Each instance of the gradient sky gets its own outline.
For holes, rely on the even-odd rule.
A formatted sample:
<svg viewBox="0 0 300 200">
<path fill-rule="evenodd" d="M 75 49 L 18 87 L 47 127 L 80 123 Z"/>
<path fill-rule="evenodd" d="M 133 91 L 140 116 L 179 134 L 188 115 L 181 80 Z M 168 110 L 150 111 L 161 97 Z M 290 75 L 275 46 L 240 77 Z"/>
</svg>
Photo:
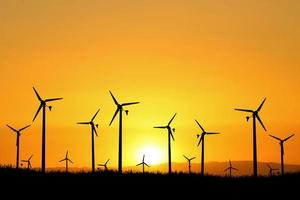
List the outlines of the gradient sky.
<svg viewBox="0 0 300 200">
<path fill-rule="evenodd" d="M 260 115 L 267 128 L 267 133 L 258 125 L 258 160 L 279 162 L 280 155 L 278 142 L 270 138 L 268 134 L 285 137 L 292 133 L 297 135 L 285 145 L 287 163 L 300 164 L 300 55 L 300 1 L 295 0 L 108 0 L 0 0 L 0 137 L 0 164 L 15 164 L 15 134 L 7 128 L 6 124 L 19 128 L 31 123 L 39 104 L 31 87 L 35 86 L 43 98 L 64 97 L 63 101 L 53 103 L 53 112 L 47 112 L 47 136 L 46 157 L 47 167 L 65 166 L 57 161 L 63 158 L 67 149 L 75 167 L 90 167 L 91 153 L 90 128 L 75 123 L 90 120 L 99 107 L 101 111 L 95 121 L 101 125 L 98 131 L 100 136 L 95 139 L 96 163 L 101 163 L 110 157 L 112 166 L 117 167 L 118 135 L 118 120 L 110 128 L 108 125 L 115 111 L 115 106 L 109 94 L 110 89 L 120 102 L 137 101 L 142 103 L 130 107 L 129 117 L 124 117 L 123 142 L 123 152 L 124 166 L 134 165 L 140 161 L 144 152 L 150 164 L 167 162 L 167 131 L 153 129 L 153 125 L 165 125 L 176 111 L 178 114 L 173 124 L 176 129 L 175 140 L 172 144 L 174 162 L 185 162 L 182 154 L 198 157 L 195 162 L 200 162 L 200 149 L 196 146 L 198 141 L 196 135 L 200 130 L 194 121 L 195 118 L 209 131 L 219 131 L 222 135 L 206 137 L 206 161 L 252 160 L 252 123 L 246 122 L 244 113 L 234 111 L 235 107 L 256 109 L 265 96 L 267 100 Z M 40 167 L 41 139 L 41 115 L 21 137 L 21 160 L 33 154 L 32 167 Z"/>
</svg>

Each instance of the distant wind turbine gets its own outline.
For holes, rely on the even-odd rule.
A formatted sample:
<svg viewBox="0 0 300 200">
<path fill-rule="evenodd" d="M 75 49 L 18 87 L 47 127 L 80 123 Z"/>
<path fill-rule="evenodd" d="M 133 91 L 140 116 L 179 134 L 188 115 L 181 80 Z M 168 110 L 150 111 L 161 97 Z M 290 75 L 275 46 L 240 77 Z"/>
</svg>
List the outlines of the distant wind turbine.
<svg viewBox="0 0 300 200">
<path fill-rule="evenodd" d="M 253 176 L 256 177 L 257 177 L 257 151 L 256 134 L 256 119 L 258 119 L 258 120 L 265 131 L 266 131 L 266 129 L 263 123 L 258 114 L 261 109 L 263 106 L 266 100 L 266 98 L 265 98 L 258 108 L 257 110 L 241 109 L 234 109 L 237 111 L 247 112 L 253 114 L 250 116 L 247 116 L 246 118 L 248 122 L 251 116 L 253 118 Z"/>
<path fill-rule="evenodd" d="M 104 164 L 98 164 L 98 166 L 100 166 L 104 167 L 105 171 L 108 171 L 108 169 L 107 165 L 110 160 L 109 158 Z"/>
<path fill-rule="evenodd" d="M 278 171 L 280 170 L 276 168 L 272 168 L 268 163 L 267 165 L 269 169 L 269 176 L 273 176 L 273 171 Z"/>
<path fill-rule="evenodd" d="M 174 139 L 173 132 L 175 132 L 175 128 L 171 128 L 171 124 L 174 119 L 176 115 L 176 112 L 175 114 L 166 126 L 157 126 L 153 128 L 166 129 L 168 130 L 168 165 L 169 171 L 168 171 L 170 175 L 172 173 L 171 162 L 171 137 L 173 141 L 175 141 Z"/>
<path fill-rule="evenodd" d="M 124 110 L 126 114 L 127 116 L 129 112 L 130 111 L 122 109 L 124 106 L 135 105 L 133 104 L 137 104 L 140 102 L 135 102 L 119 104 L 115 97 L 114 96 L 111 91 L 109 91 L 114 102 L 117 107 L 117 108 L 109 125 L 111 125 L 113 122 L 117 114 L 119 113 L 119 144 L 118 161 L 118 172 L 121 173 L 122 173 L 122 114 Z"/>
<path fill-rule="evenodd" d="M 68 162 L 71 162 L 73 165 L 73 161 L 68 158 L 68 149 L 67 151 L 64 159 L 63 159 L 58 162 L 62 162 L 65 161 L 66 163 L 66 173 L 68 173 Z"/>
<path fill-rule="evenodd" d="M 34 156 L 32 155 L 26 160 L 21 160 L 21 162 L 23 162 L 27 163 L 27 169 L 30 170 L 28 169 L 32 168 L 31 162 L 30 162 L 32 157 Z"/>
<path fill-rule="evenodd" d="M 91 144 L 92 148 L 92 171 L 94 174 L 95 170 L 95 159 L 94 144 L 94 135 L 95 133 L 97 137 L 98 136 L 96 128 L 98 128 L 98 124 L 94 124 L 94 119 L 95 119 L 97 115 L 100 110 L 99 108 L 98 110 L 92 118 L 91 121 L 87 122 L 79 122 L 76 124 L 90 125 L 91 127 L 91 128 L 92 146 Z"/>
<path fill-rule="evenodd" d="M 224 170 L 224 172 L 227 172 L 229 169 L 229 174 L 231 178 L 232 175 L 232 170 L 234 170 L 238 171 L 238 169 L 233 167 L 230 159 L 229 161 L 229 167 Z"/>
<path fill-rule="evenodd" d="M 143 175 L 145 171 L 144 168 L 146 164 L 147 167 L 151 167 L 146 163 L 145 163 L 144 159 L 145 161 L 145 155 L 143 155 L 143 157 L 142 162 L 136 165 L 137 166 L 138 166 L 142 165 Z"/>
<path fill-rule="evenodd" d="M 200 139 L 197 146 L 199 146 L 202 142 L 201 163 L 201 174 L 203 177 L 204 173 L 204 147 L 205 135 L 209 135 L 218 134 L 220 133 L 210 132 L 206 132 L 204 129 L 197 120 L 195 120 L 198 125 L 200 128 L 202 132 L 201 134 L 197 134 L 197 138 L 201 138 Z"/>
<path fill-rule="evenodd" d="M 43 109 L 42 124 L 42 156 L 41 163 L 42 173 L 45 173 L 46 165 L 46 157 L 45 153 L 46 139 L 46 107 L 48 107 L 50 111 L 52 110 L 52 106 L 48 106 L 47 103 L 53 101 L 61 100 L 64 98 L 57 98 L 47 99 L 43 100 L 38 93 L 34 87 L 33 88 L 33 89 L 37 97 L 40 102 L 40 105 L 33 119 L 33 123 L 34 122 L 41 109 Z"/>
<path fill-rule="evenodd" d="M 190 175 L 191 172 L 191 161 L 195 159 L 197 157 L 188 158 L 187 156 L 183 155 L 183 157 L 187 160 L 188 164 L 188 169 Z"/>
<path fill-rule="evenodd" d="M 294 136 L 294 135 L 295 134 L 291 135 L 288 137 L 284 139 L 281 139 L 275 136 L 271 135 L 268 135 L 271 137 L 279 141 L 279 142 L 281 149 L 281 174 L 284 175 L 284 142 L 285 142 L 290 139 L 290 138 Z"/>
<path fill-rule="evenodd" d="M 17 137 L 16 142 L 17 151 L 16 154 L 17 154 L 16 157 L 16 169 L 20 168 L 19 167 L 19 148 L 20 144 L 19 139 L 21 135 L 21 131 L 22 131 L 29 127 L 30 125 L 24 127 L 18 130 L 17 130 L 12 127 L 8 125 L 6 126 L 8 127 L 13 131 L 15 132 Z"/>
</svg>

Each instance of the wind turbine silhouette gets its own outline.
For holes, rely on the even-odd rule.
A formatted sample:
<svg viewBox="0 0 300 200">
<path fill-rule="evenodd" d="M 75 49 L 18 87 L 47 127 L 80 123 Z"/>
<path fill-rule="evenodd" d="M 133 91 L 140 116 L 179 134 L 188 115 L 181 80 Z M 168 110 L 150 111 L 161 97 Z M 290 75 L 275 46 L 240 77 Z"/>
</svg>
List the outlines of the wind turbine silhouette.
<svg viewBox="0 0 300 200">
<path fill-rule="evenodd" d="M 46 160 L 45 155 L 46 131 L 46 107 L 48 107 L 50 111 L 52 110 L 52 106 L 48 106 L 47 103 L 53 101 L 61 100 L 64 98 L 55 98 L 47 99 L 43 100 L 38 93 L 34 87 L 33 88 L 33 89 L 37 97 L 40 102 L 40 105 L 33 119 L 33 123 L 34 122 L 41 109 L 43 109 L 42 124 L 42 156 L 41 163 L 42 173 L 46 173 L 45 172 L 46 165 L 45 158 Z"/>
<path fill-rule="evenodd" d="M 197 134 L 197 138 L 201 138 L 200 139 L 197 146 L 199 147 L 200 143 L 202 143 L 201 162 L 201 174 L 203 177 L 204 173 L 204 145 L 205 135 L 209 135 L 218 134 L 220 133 L 210 132 L 206 132 L 204 129 L 197 120 L 195 120 L 198 125 L 202 131 L 201 135 L 199 134 Z"/>
<path fill-rule="evenodd" d="M 229 169 L 229 174 L 231 178 L 232 175 L 232 170 L 234 170 L 238 171 L 238 169 L 233 167 L 232 166 L 231 160 L 229 160 L 229 167 L 224 170 L 224 172 L 227 172 Z"/>
<path fill-rule="evenodd" d="M 129 111 L 123 109 L 124 106 L 135 105 L 133 104 L 137 104 L 140 102 L 135 102 L 119 104 L 115 97 L 114 96 L 111 91 L 109 91 L 115 104 L 117 107 L 117 108 L 109 125 L 111 125 L 115 118 L 118 113 L 119 113 L 119 144 L 118 161 L 118 172 L 121 173 L 122 173 L 122 112 L 125 111 L 126 115 L 128 115 Z"/>
<path fill-rule="evenodd" d="M 31 162 L 30 162 L 32 157 L 34 156 L 32 155 L 27 159 L 29 160 L 21 160 L 21 162 L 23 162 L 27 163 L 27 169 L 29 170 L 32 166 L 31 167 Z"/>
<path fill-rule="evenodd" d="M 273 176 L 273 171 L 278 171 L 280 170 L 276 168 L 272 168 L 268 163 L 267 165 L 269 169 L 269 176 Z"/>
<path fill-rule="evenodd" d="M 169 122 L 166 126 L 157 126 L 153 128 L 166 129 L 168 130 L 168 164 L 169 174 L 173 173 L 172 172 L 171 165 L 171 138 L 172 136 L 172 140 L 175 141 L 174 139 L 173 132 L 175 132 L 175 128 L 171 128 L 171 126 L 170 126 L 175 117 L 177 113 L 175 113 L 171 120 Z"/>
<path fill-rule="evenodd" d="M 95 170 L 95 159 L 94 144 L 94 135 L 95 133 L 97 137 L 98 136 L 96 128 L 98 128 L 98 124 L 94 124 L 94 122 L 93 122 L 95 118 L 100 110 L 99 108 L 98 110 L 92 118 L 91 121 L 87 122 L 78 122 L 77 124 L 89 125 L 91 126 L 91 130 L 92 144 L 92 171 L 94 174 Z"/>
<path fill-rule="evenodd" d="M 191 161 L 195 159 L 197 157 L 188 158 L 187 156 L 183 155 L 184 159 L 185 157 L 188 162 L 188 166 L 189 174 L 191 173 Z"/>
<path fill-rule="evenodd" d="M 275 136 L 271 135 L 268 135 L 271 137 L 279 141 L 279 142 L 281 149 L 281 173 L 283 177 L 284 173 L 284 142 L 285 142 L 290 139 L 290 138 L 294 136 L 294 135 L 295 134 L 291 135 L 288 137 L 284 139 L 281 139 Z"/>
<path fill-rule="evenodd" d="M 105 171 L 108 171 L 107 165 L 110 160 L 109 158 L 105 163 L 106 164 L 98 164 L 98 166 L 100 166 L 104 167 Z"/>
<path fill-rule="evenodd" d="M 8 125 L 6 126 L 8 127 L 17 134 L 16 144 L 17 150 L 16 155 L 17 153 L 16 158 L 16 169 L 20 168 L 19 167 L 19 145 L 20 147 L 19 143 L 20 145 L 19 139 L 21 135 L 21 131 L 22 131 L 29 127 L 30 125 L 24 127 L 18 130 L 17 130 L 12 127 Z"/>
<path fill-rule="evenodd" d="M 147 167 L 151 167 L 146 163 L 145 163 L 144 159 L 145 161 L 145 155 L 143 155 L 143 157 L 142 162 L 136 165 L 137 166 L 138 166 L 142 165 L 143 173 L 143 175 L 145 171 L 144 168 L 145 164 Z"/>
<path fill-rule="evenodd" d="M 66 173 L 68 173 L 68 162 L 71 162 L 73 165 L 73 161 L 68 158 L 68 150 L 67 150 L 65 158 L 59 161 L 60 162 L 61 162 L 65 161 L 66 163 Z"/>
<path fill-rule="evenodd" d="M 253 176 L 256 177 L 257 177 L 257 151 L 256 134 L 256 119 L 258 119 L 258 120 L 265 131 L 266 131 L 266 129 L 263 123 L 258 114 L 261 109 L 263 106 L 266 100 L 266 98 L 265 98 L 258 108 L 257 110 L 241 109 L 234 109 L 237 111 L 247 112 L 253 114 L 250 116 L 247 116 L 246 119 L 248 122 L 251 116 L 253 118 Z"/>
</svg>

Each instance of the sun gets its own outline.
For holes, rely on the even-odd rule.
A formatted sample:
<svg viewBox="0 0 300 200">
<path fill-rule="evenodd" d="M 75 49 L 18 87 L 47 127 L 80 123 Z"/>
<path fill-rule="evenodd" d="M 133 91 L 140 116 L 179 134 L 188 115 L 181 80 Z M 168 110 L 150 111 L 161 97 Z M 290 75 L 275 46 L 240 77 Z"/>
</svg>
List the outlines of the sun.
<svg viewBox="0 0 300 200">
<path fill-rule="evenodd" d="M 137 156 L 139 160 L 141 160 L 144 154 L 145 156 L 145 161 L 147 164 L 151 164 L 154 165 L 159 164 L 163 162 L 164 153 L 161 148 L 158 147 L 154 145 L 148 145 L 140 148 L 137 152 L 138 152 Z"/>
</svg>

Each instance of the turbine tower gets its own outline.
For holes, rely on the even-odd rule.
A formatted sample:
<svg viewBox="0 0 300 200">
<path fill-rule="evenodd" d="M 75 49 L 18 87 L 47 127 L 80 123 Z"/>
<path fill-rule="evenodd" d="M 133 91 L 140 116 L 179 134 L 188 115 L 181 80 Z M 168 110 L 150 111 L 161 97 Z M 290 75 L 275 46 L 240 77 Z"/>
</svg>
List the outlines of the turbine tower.
<svg viewBox="0 0 300 200">
<path fill-rule="evenodd" d="M 224 172 L 227 172 L 229 169 L 229 174 L 231 178 L 232 176 L 232 170 L 234 170 L 238 171 L 238 169 L 233 167 L 230 159 L 229 161 L 229 167 L 224 170 Z"/>
<path fill-rule="evenodd" d="M 171 137 L 173 141 L 175 141 L 174 139 L 173 132 L 175 132 L 175 128 L 171 128 L 171 124 L 174 119 L 176 115 L 176 112 L 175 114 L 166 126 L 158 126 L 153 128 L 166 129 L 168 130 L 168 167 L 169 171 L 168 171 L 170 175 L 172 173 L 171 164 Z"/>
<path fill-rule="evenodd" d="M 95 170 L 95 160 L 94 143 L 94 135 L 95 133 L 97 137 L 98 136 L 96 128 L 98 128 L 98 124 L 96 124 L 94 123 L 94 119 L 95 119 L 100 110 L 99 108 L 98 110 L 89 122 L 79 122 L 76 124 L 90 125 L 91 127 L 91 134 L 92 142 L 91 146 L 92 150 L 91 149 L 92 153 L 92 171 L 94 174 Z"/>
<path fill-rule="evenodd" d="M 59 161 L 60 162 L 61 162 L 65 161 L 66 163 L 66 173 L 68 173 L 68 162 L 71 162 L 73 165 L 73 161 L 68 158 L 68 150 L 67 150 L 65 158 Z"/>
<path fill-rule="evenodd" d="M 119 104 L 115 97 L 114 96 L 111 91 L 109 91 L 114 102 L 117 107 L 117 108 L 109 125 L 111 125 L 113 122 L 117 114 L 119 113 L 119 144 L 118 161 L 118 172 L 121 173 L 122 173 L 122 114 L 124 110 L 126 114 L 127 116 L 129 112 L 130 111 L 122 109 L 124 108 L 123 107 L 131 105 L 137 104 L 140 102 L 135 102 Z"/>
<path fill-rule="evenodd" d="M 146 163 L 145 163 L 144 159 L 145 161 L 145 155 L 143 155 L 143 157 L 142 162 L 136 165 L 137 166 L 138 166 L 142 165 L 143 175 L 145 171 L 144 168 L 146 164 L 147 167 L 151 167 Z"/>
<path fill-rule="evenodd" d="M 206 132 L 204 129 L 197 120 L 195 120 L 198 125 L 202 131 L 202 133 L 201 134 L 197 134 L 197 138 L 201 138 L 200 139 L 197 146 L 200 147 L 198 146 L 202 143 L 201 161 L 201 175 L 204 176 L 204 147 L 205 135 L 211 135 L 218 134 L 220 133 L 210 132 Z"/>
<path fill-rule="evenodd" d="M 295 134 L 291 135 L 288 137 L 284 139 L 281 139 L 275 136 L 271 135 L 268 135 L 271 137 L 279 141 L 280 146 L 281 150 L 281 173 L 283 177 L 284 173 L 284 142 L 285 142 L 290 139 L 290 138 L 294 136 L 294 135 Z"/>
<path fill-rule="evenodd" d="M 258 114 L 263 106 L 266 100 L 266 98 L 265 98 L 258 108 L 257 110 L 241 109 L 235 109 L 236 111 L 240 111 L 244 112 L 251 113 L 251 116 L 249 116 L 246 117 L 247 121 L 249 121 L 250 117 L 254 118 L 253 119 L 253 176 L 256 177 L 257 177 L 257 151 L 256 134 L 256 119 L 258 120 L 265 131 L 266 131 L 266 129 L 263 123 Z"/>
<path fill-rule="evenodd" d="M 187 160 L 188 164 L 188 169 L 190 175 L 191 172 L 191 161 L 195 159 L 197 157 L 189 158 L 187 156 L 183 155 L 183 157 Z"/>
<path fill-rule="evenodd" d="M 16 169 L 20 168 L 19 167 L 19 148 L 20 144 L 19 139 L 21 135 L 21 131 L 22 131 L 29 127 L 30 125 L 24 127 L 18 130 L 17 130 L 12 127 L 8 125 L 6 126 L 8 127 L 13 131 L 15 132 L 17 136 L 16 143 L 17 150 L 16 153 Z"/>
<path fill-rule="evenodd" d="M 27 168 L 28 170 L 32 167 L 31 162 L 30 162 L 32 157 L 34 156 L 32 155 L 26 160 L 21 160 L 21 162 L 23 162 L 27 163 Z"/>
<path fill-rule="evenodd" d="M 52 106 L 48 106 L 47 103 L 53 101 L 61 100 L 64 98 L 57 98 L 47 99 L 43 100 L 38 93 L 34 87 L 33 86 L 34 93 L 35 91 L 36 96 L 40 102 L 40 105 L 33 119 L 33 123 L 34 122 L 41 109 L 43 109 L 42 118 L 42 156 L 41 163 L 42 173 L 45 173 L 46 165 L 46 157 L 45 153 L 46 139 L 46 107 L 48 107 L 50 111 L 52 110 Z"/>
</svg>

